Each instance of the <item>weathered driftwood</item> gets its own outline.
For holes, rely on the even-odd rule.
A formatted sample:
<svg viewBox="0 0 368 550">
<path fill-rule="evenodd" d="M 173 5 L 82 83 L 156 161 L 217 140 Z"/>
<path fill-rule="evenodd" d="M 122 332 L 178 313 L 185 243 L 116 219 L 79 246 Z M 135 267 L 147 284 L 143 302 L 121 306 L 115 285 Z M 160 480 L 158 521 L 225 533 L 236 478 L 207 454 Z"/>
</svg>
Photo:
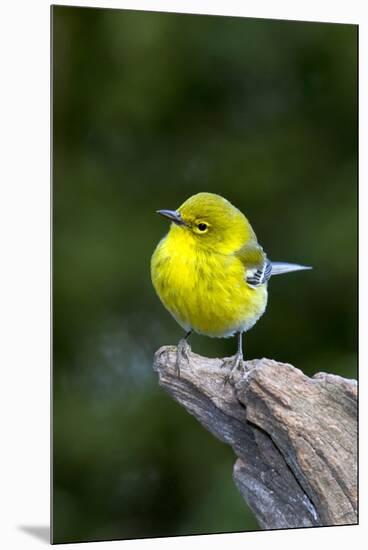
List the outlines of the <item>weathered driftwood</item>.
<svg viewBox="0 0 368 550">
<path fill-rule="evenodd" d="M 187 361 L 181 361 L 180 378 L 176 369 L 176 347 L 162 347 L 155 355 L 154 368 L 158 373 L 160 384 L 177 401 L 199 420 L 203 426 L 221 440 L 231 445 L 237 457 L 233 472 L 234 481 L 243 497 L 255 514 L 261 527 L 265 529 L 350 524 L 357 524 L 357 382 L 321 372 L 310 378 L 291 365 L 264 359 L 244 362 L 244 371 L 235 373 L 233 384 L 223 384 L 228 369 L 223 367 L 223 359 L 211 359 L 189 352 Z"/>
</svg>

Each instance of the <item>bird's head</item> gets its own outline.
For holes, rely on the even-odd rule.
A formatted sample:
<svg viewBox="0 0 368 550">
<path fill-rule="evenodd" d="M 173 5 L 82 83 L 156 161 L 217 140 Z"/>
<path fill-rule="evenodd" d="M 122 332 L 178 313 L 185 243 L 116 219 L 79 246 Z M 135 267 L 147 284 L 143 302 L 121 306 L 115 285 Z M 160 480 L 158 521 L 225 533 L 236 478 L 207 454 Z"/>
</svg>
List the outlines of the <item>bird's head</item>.
<svg viewBox="0 0 368 550">
<path fill-rule="evenodd" d="M 250 240 L 256 240 L 255 235 L 246 217 L 226 199 L 216 194 L 202 192 L 195 195 L 186 200 L 177 210 L 162 210 L 156 211 L 173 222 L 171 229 L 176 236 L 192 240 L 193 244 L 206 248 L 215 249 L 219 252 L 229 253 L 236 250 Z"/>
</svg>

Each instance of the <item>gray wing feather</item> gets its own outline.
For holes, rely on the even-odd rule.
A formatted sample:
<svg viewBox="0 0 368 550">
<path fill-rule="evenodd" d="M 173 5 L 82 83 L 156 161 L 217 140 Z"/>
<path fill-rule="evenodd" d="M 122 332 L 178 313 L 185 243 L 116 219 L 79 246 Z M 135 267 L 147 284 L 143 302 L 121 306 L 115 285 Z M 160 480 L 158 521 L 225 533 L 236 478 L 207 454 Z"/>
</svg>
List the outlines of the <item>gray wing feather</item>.
<svg viewBox="0 0 368 550">
<path fill-rule="evenodd" d="M 256 288 L 264 284 L 268 281 L 272 274 L 272 263 L 267 258 L 261 267 L 247 270 L 246 281 L 252 287 Z"/>
<path fill-rule="evenodd" d="M 282 262 L 271 262 L 270 260 L 266 259 L 262 266 L 258 268 L 249 269 L 246 273 L 246 281 L 251 287 L 256 288 L 263 284 L 267 283 L 271 276 L 287 273 L 294 271 L 313 269 L 309 266 L 305 266 L 301 265 Z"/>
<path fill-rule="evenodd" d="M 310 266 L 306 266 L 298 264 L 289 263 L 283 262 L 272 262 L 272 269 L 271 274 L 272 276 L 276 275 L 283 274 L 295 271 L 306 270 L 312 269 L 312 267 Z"/>
</svg>

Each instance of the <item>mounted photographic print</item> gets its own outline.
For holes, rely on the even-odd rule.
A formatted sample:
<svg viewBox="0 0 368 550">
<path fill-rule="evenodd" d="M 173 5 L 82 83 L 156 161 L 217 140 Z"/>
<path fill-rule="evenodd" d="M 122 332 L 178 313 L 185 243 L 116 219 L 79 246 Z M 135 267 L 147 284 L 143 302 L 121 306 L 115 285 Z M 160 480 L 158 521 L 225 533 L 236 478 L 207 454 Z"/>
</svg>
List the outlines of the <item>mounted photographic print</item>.
<svg viewBox="0 0 368 550">
<path fill-rule="evenodd" d="M 357 25 L 60 6 L 52 6 L 53 363 L 52 541 L 64 543 L 240 532 L 254 531 L 357 524 Z"/>
</svg>

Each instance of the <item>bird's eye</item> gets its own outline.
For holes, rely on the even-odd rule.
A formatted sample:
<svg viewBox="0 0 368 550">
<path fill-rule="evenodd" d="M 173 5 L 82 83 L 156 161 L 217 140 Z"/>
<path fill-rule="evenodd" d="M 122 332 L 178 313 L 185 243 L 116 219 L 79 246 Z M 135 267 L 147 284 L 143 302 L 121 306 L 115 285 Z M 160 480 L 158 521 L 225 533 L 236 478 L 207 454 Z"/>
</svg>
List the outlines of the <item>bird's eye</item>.
<svg viewBox="0 0 368 550">
<path fill-rule="evenodd" d="M 203 232 L 206 231 L 208 226 L 206 225 L 208 224 L 203 223 L 199 223 L 198 226 L 197 226 L 199 230 Z"/>
</svg>

